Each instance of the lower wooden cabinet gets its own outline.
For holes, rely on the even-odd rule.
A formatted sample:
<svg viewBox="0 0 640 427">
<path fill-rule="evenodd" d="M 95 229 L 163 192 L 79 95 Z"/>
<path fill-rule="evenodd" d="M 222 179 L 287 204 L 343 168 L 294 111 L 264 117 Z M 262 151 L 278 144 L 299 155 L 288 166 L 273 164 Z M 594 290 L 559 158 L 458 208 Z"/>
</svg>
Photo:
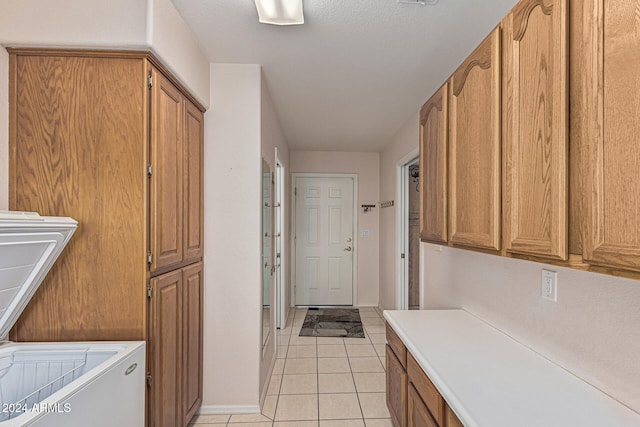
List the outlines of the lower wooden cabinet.
<svg viewBox="0 0 640 427">
<path fill-rule="evenodd" d="M 200 262 L 151 279 L 151 290 L 149 316 L 148 377 L 149 395 L 149 427 L 159 427 L 187 426 L 202 401 L 202 319 L 203 262 Z"/>
<path fill-rule="evenodd" d="M 408 393 L 408 425 L 416 427 L 438 427 L 438 425 L 432 416 L 427 407 L 422 400 L 416 389 L 412 383 L 410 383 Z"/>
<path fill-rule="evenodd" d="M 385 358 L 386 362 L 386 396 L 387 406 L 391 416 L 394 426 L 399 427 L 407 427 L 407 373 L 403 366 L 389 345 L 387 345 Z"/>
</svg>

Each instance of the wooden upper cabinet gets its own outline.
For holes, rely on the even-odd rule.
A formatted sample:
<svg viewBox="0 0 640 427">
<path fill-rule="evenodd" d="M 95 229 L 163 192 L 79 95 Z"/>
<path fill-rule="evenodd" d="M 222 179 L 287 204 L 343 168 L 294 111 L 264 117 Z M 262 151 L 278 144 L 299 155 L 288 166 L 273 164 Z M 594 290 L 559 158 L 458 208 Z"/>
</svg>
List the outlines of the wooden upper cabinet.
<svg viewBox="0 0 640 427">
<path fill-rule="evenodd" d="M 503 22 L 504 34 L 504 118 L 505 183 L 504 204 L 506 243 L 507 251 L 556 259 L 566 260 L 568 255 L 567 205 L 568 105 L 567 73 L 568 69 L 567 34 L 567 0 L 521 0 Z"/>
<path fill-rule="evenodd" d="M 197 107 L 185 99 L 184 170 L 184 229 L 183 233 L 184 251 L 184 260 L 201 258 L 203 254 L 203 185 L 204 115 Z"/>
<path fill-rule="evenodd" d="M 152 68 L 151 123 L 151 163 L 152 167 L 151 184 L 151 230 L 150 239 L 152 256 L 151 271 L 181 262 L 183 258 L 183 214 L 184 210 L 183 197 L 183 107 L 183 97 L 180 92 L 169 80 L 156 70 Z"/>
<path fill-rule="evenodd" d="M 421 219 L 420 236 L 421 240 L 439 243 L 445 243 L 447 239 L 447 181 L 446 177 L 447 145 L 447 86 L 446 82 L 423 106 L 420 113 L 420 175 L 422 179 L 420 195 L 421 201 Z"/>
<path fill-rule="evenodd" d="M 585 210 L 587 217 L 584 229 L 583 257 L 591 264 L 640 272 L 640 183 L 638 172 L 640 168 L 640 104 L 637 97 L 640 92 L 640 23 L 638 19 L 638 2 L 609 2 L 589 0 L 579 6 L 589 12 L 580 15 L 588 18 L 583 22 L 582 45 L 588 47 L 582 57 L 584 62 L 577 65 L 585 72 L 585 81 L 592 83 L 584 86 L 586 102 L 581 105 L 580 113 L 586 116 L 583 122 L 583 150 Z"/>
<path fill-rule="evenodd" d="M 476 49 L 457 70 L 451 77 L 449 87 L 449 227 L 449 239 L 451 243 L 471 246 L 494 250 L 500 250 L 501 193 L 501 103 L 500 28 L 496 28 Z"/>
</svg>

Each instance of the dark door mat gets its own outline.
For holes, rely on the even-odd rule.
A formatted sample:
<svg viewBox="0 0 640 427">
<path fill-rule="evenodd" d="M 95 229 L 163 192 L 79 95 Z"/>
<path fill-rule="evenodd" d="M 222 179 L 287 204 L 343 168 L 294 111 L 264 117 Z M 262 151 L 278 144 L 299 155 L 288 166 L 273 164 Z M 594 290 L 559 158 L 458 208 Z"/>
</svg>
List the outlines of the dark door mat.
<svg viewBox="0 0 640 427">
<path fill-rule="evenodd" d="M 332 308 L 309 308 L 302 326 L 299 336 L 332 337 L 365 338 L 361 320 L 358 309 Z"/>
</svg>

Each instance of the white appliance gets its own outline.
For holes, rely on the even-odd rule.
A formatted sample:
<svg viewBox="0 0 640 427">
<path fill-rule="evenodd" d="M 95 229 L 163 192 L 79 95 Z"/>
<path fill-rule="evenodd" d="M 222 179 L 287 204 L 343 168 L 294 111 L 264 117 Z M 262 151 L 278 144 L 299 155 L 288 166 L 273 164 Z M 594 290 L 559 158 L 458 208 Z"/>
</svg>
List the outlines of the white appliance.
<svg viewBox="0 0 640 427">
<path fill-rule="evenodd" d="M 72 427 L 78 426 L 107 427 L 139 427 L 144 425 L 145 393 L 145 345 L 144 341 L 128 342 L 21 343 L 5 342 L 0 347 L 0 427 L 19 426 Z M 0 337 L 5 337 L 77 228 L 77 222 L 70 218 L 44 217 L 31 213 L 0 211 Z"/>
</svg>

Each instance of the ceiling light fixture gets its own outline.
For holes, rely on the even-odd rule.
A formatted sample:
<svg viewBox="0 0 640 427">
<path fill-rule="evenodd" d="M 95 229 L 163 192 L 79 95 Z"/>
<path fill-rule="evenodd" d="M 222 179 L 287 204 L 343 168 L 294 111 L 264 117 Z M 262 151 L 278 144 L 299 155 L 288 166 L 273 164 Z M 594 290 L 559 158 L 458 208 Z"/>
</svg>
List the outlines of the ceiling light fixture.
<svg viewBox="0 0 640 427">
<path fill-rule="evenodd" d="M 302 0 L 255 0 L 255 1 L 260 23 L 276 25 L 298 25 L 304 23 Z"/>
</svg>

